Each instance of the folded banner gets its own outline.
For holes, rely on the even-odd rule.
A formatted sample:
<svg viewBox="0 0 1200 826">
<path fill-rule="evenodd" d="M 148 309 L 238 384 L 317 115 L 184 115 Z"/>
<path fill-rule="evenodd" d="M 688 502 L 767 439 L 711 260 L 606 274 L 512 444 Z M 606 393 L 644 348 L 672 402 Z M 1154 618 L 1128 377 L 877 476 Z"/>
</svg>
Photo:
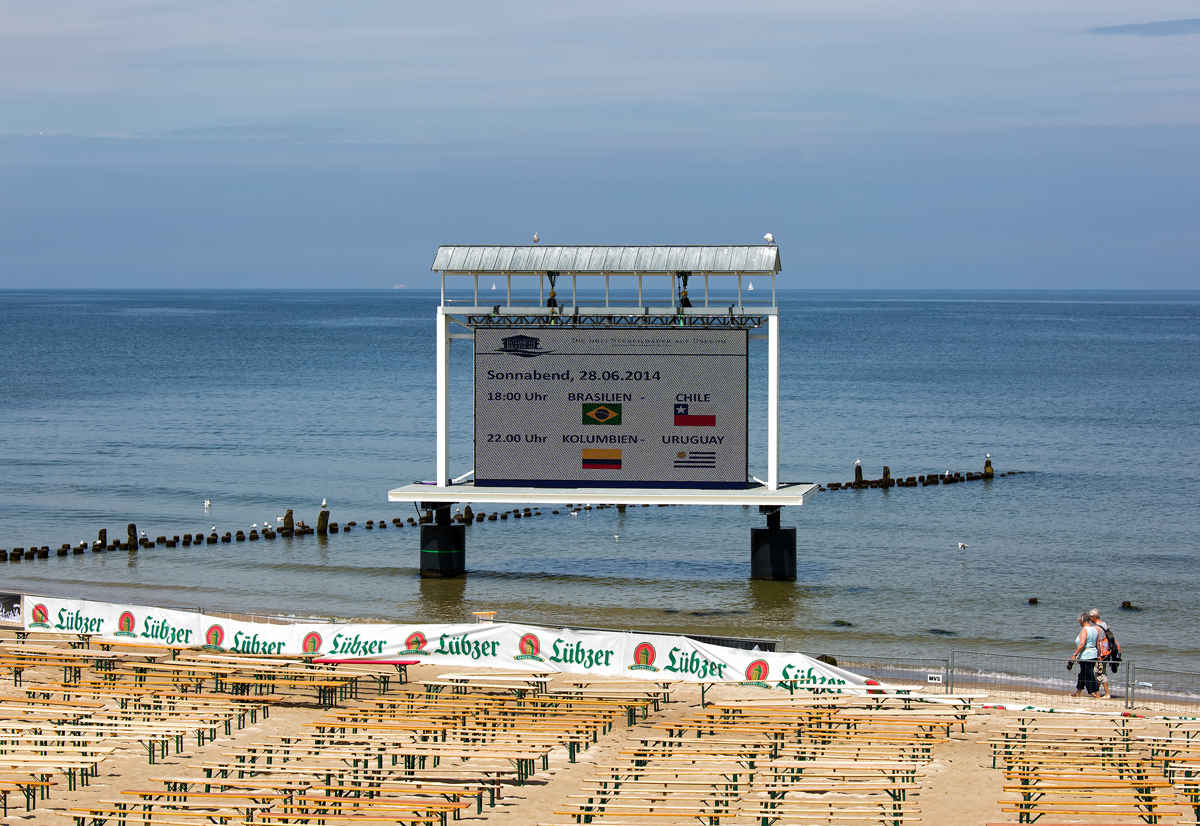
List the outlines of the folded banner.
<svg viewBox="0 0 1200 826">
<path fill-rule="evenodd" d="M 421 662 L 549 672 L 750 684 L 769 688 L 783 680 L 801 686 L 866 687 L 865 678 L 798 653 L 748 651 L 702 643 L 683 636 L 560 629 L 505 623 L 483 624 L 450 624 L 317 623 L 267 624 L 215 618 L 196 612 L 88 601 L 26 596 L 23 601 L 23 623 L 25 630 L 87 635 L 116 642 L 260 655 L 308 655 L 339 659 L 413 659 Z"/>
</svg>

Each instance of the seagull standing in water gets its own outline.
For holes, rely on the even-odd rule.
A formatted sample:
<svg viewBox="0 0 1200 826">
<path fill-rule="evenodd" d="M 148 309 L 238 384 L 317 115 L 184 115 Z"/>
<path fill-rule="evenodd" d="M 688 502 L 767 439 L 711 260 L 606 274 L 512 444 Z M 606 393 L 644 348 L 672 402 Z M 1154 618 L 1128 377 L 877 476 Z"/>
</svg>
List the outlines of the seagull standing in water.
<svg viewBox="0 0 1200 826">
<path fill-rule="evenodd" d="M 276 521 L 276 522 L 281 523 L 284 521 L 283 517 L 278 515 L 277 514 Z"/>
<path fill-rule="evenodd" d="M 619 534 L 614 534 L 614 539 L 615 541 L 619 541 Z"/>
<path fill-rule="evenodd" d="M 204 499 L 203 502 L 203 506 L 206 510 L 207 509 L 211 507 L 212 500 L 210 499 Z"/>
</svg>

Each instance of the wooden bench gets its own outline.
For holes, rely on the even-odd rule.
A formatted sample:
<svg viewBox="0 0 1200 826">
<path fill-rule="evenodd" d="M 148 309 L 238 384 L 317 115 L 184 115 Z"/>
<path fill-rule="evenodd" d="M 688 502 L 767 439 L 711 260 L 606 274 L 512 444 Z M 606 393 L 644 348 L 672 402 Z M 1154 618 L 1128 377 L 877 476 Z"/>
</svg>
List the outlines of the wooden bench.
<svg viewBox="0 0 1200 826">
<path fill-rule="evenodd" d="M 47 799 L 50 787 L 57 785 L 57 781 L 36 778 L 47 776 L 39 773 L 23 776 L 5 773 L 0 775 L 0 798 L 3 808 L 3 817 L 8 817 L 8 796 L 10 792 L 19 791 L 24 795 L 27 812 L 31 812 L 35 808 L 37 799 Z"/>
<path fill-rule="evenodd" d="M 484 793 L 489 793 L 489 806 L 494 808 L 499 784 L 461 784 L 439 783 L 432 781 L 420 781 L 407 783 L 392 781 L 380 781 L 373 784 L 349 785 L 315 785 L 311 787 L 311 792 L 335 797 L 372 798 L 387 792 L 401 792 L 406 794 L 429 795 L 438 795 L 458 803 L 463 797 L 475 799 L 477 814 L 482 814 Z"/>
<path fill-rule="evenodd" d="M 268 809 L 277 804 L 292 799 L 293 795 L 279 792 L 259 790 L 235 791 L 193 791 L 143 790 L 123 790 L 122 794 L 139 797 L 139 802 L 131 805 L 140 805 L 144 811 L 149 807 L 157 806 L 167 809 L 186 807 L 201 808 L 205 807 L 228 808 L 238 811 L 248 820 L 252 819 L 254 812 Z"/>
<path fill-rule="evenodd" d="M 737 813 L 733 806 L 736 800 L 710 802 L 696 798 L 680 797 L 665 798 L 662 802 L 650 801 L 641 803 L 613 801 L 607 803 L 577 804 L 575 808 L 555 811 L 555 815 L 575 817 L 576 823 L 589 823 L 610 817 L 629 818 L 660 818 L 665 817 L 695 819 L 718 825 L 722 819 L 736 817 Z"/>
<path fill-rule="evenodd" d="M 417 660 L 349 660 L 322 658 L 316 658 L 311 661 L 315 663 L 340 665 L 344 664 L 367 665 L 391 665 L 395 667 L 401 685 L 409 683 L 407 670 L 409 666 L 422 664 Z M 386 693 L 388 683 L 384 680 L 380 694 Z"/>
<path fill-rule="evenodd" d="M 390 812 L 410 813 L 419 817 L 436 814 L 441 815 L 443 823 L 447 814 L 453 814 L 457 820 L 462 813 L 472 807 L 470 803 L 454 800 L 433 800 L 425 798 L 398 797 L 379 795 L 367 797 L 357 796 L 304 794 L 298 796 L 276 809 L 282 813 L 303 812 L 313 815 L 337 817 L 344 814 L 376 814 Z"/>
<path fill-rule="evenodd" d="M 376 813 L 372 814 L 353 814 L 323 815 L 317 818 L 322 826 L 341 826 L 341 824 L 364 824 L 379 823 L 396 824 L 396 826 L 431 826 L 443 824 L 443 817 L 441 813 L 422 816 L 414 813 L 410 816 L 400 817 L 398 813 Z M 258 822 L 267 826 L 274 824 L 308 826 L 314 819 L 314 815 L 305 813 L 277 812 L 263 812 L 258 815 Z"/>
<path fill-rule="evenodd" d="M 822 795 L 821 800 L 805 801 L 767 800 L 745 805 L 740 811 L 740 815 L 756 818 L 764 826 L 783 821 L 803 821 L 806 825 L 818 822 L 833 823 L 870 823 L 885 826 L 901 826 L 921 820 L 918 811 L 901 803 L 889 801 L 872 804 L 854 795 L 843 795 L 835 790 Z"/>
<path fill-rule="evenodd" d="M 1002 812 L 1018 814 L 1018 823 L 1032 823 L 1046 815 L 1125 817 L 1137 817 L 1148 823 L 1157 823 L 1163 817 L 1183 815 L 1182 809 L 1163 809 L 1162 805 L 1169 805 L 1175 801 L 1166 801 L 1155 798 L 1141 801 L 1129 800 L 1095 800 L 1096 797 L 1116 797 L 1119 793 L 1096 792 L 1086 795 L 1076 793 L 1073 799 L 1052 802 L 1043 800 L 1033 800 L 1017 802 L 1001 800 Z"/>
</svg>

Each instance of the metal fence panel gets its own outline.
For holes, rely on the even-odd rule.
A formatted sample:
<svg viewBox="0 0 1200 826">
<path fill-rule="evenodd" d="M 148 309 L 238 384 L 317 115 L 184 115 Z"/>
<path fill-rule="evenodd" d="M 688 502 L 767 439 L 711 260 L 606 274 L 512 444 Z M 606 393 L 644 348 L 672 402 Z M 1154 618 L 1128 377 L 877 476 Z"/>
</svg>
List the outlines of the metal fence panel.
<svg viewBox="0 0 1200 826">
<path fill-rule="evenodd" d="M 868 678 L 888 683 L 919 684 L 927 686 L 927 691 L 948 693 L 951 689 L 950 672 L 950 663 L 949 659 L 926 658 L 862 656 L 835 656 L 837 666 Z M 806 654 L 814 658 L 818 655 Z"/>
<path fill-rule="evenodd" d="M 1188 716 L 1200 715 L 1200 673 L 1166 670 L 1139 666 L 1131 664 L 1129 668 L 1130 700 L 1126 706 L 1133 708 L 1152 703 L 1155 712 L 1172 711 Z"/>
<path fill-rule="evenodd" d="M 1020 699 L 1045 701 L 1048 695 L 1063 695 L 1075 691 L 1078 670 L 1066 669 L 1066 658 L 1053 658 L 961 651 L 951 652 L 952 688 L 958 692 L 980 691 L 997 692 Z M 1110 677 L 1111 688 L 1118 688 L 1116 677 Z"/>
</svg>

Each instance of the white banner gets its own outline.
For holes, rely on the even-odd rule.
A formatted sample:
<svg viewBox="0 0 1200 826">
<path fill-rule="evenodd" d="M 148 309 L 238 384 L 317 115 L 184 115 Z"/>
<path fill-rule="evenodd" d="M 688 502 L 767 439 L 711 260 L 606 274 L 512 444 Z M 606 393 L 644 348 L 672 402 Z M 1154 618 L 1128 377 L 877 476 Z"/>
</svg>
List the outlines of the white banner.
<svg viewBox="0 0 1200 826">
<path fill-rule="evenodd" d="M 91 635 L 98 639 L 236 653 L 272 655 L 313 655 L 333 659 L 415 660 L 422 663 L 641 678 L 751 684 L 769 689 L 784 680 L 800 686 L 865 687 L 865 678 L 800 654 L 752 651 L 705 644 L 683 636 L 559 629 L 506 623 L 441 625 L 431 624 L 316 623 L 264 624 L 214 618 L 200 613 L 159 608 L 40 597 L 23 598 L 23 625 L 26 630 Z"/>
</svg>

